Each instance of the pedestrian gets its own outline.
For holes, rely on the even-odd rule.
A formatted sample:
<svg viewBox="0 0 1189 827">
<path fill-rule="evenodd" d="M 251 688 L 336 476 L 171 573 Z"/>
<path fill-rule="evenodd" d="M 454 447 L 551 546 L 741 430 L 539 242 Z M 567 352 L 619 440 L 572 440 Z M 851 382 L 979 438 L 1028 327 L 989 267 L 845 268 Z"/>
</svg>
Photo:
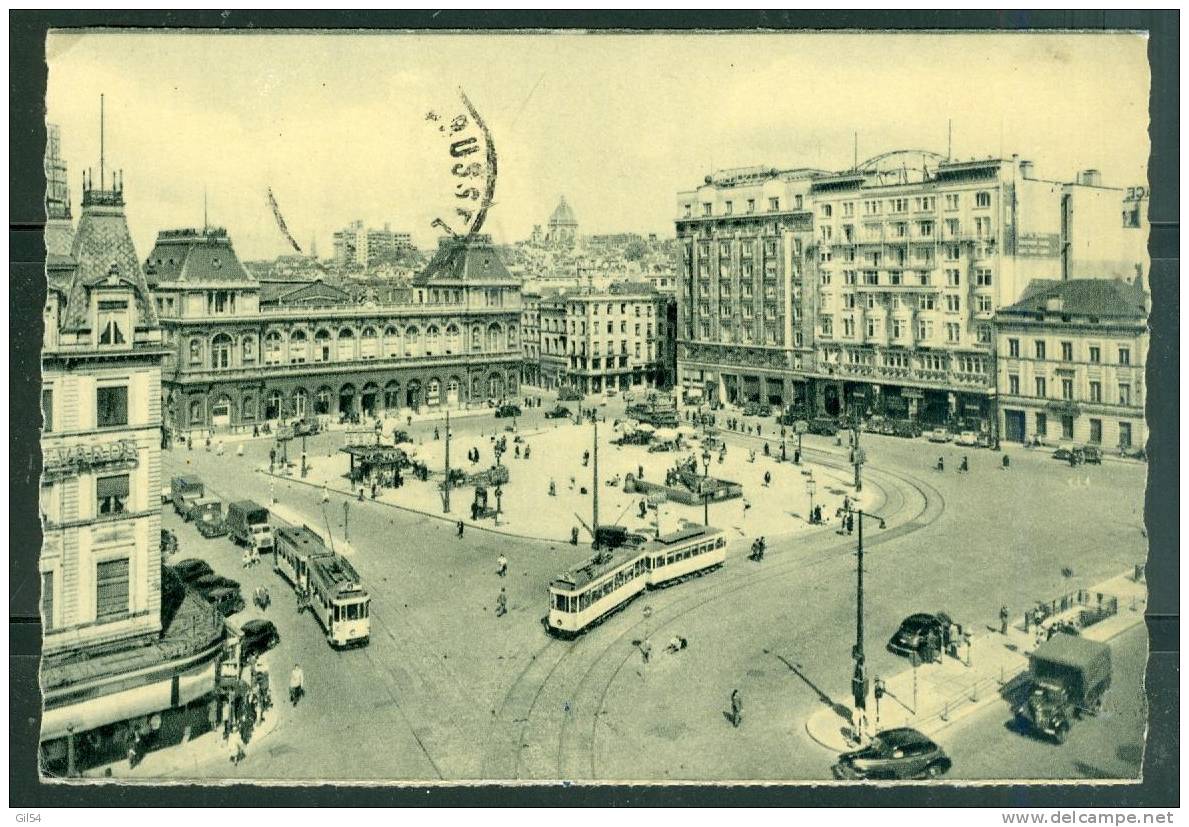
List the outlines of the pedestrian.
<svg viewBox="0 0 1189 827">
<path fill-rule="evenodd" d="M 440 435 L 439 428 L 435 427 L 433 433 L 433 437 L 434 441 L 438 441 L 440 439 Z"/>
<path fill-rule="evenodd" d="M 524 448 L 523 457 L 526 461 L 530 459 L 531 449 L 531 445 L 525 444 Z"/>
<path fill-rule="evenodd" d="M 556 497 L 556 485 L 555 481 L 551 478 L 549 482 L 548 489 L 548 495 L 552 497 Z"/>
<path fill-rule="evenodd" d="M 732 692 L 730 697 L 731 713 L 731 720 L 734 727 L 737 728 L 740 726 L 742 717 L 742 702 L 740 690 L 736 687 Z"/>
<path fill-rule="evenodd" d="M 270 471 L 274 468 L 276 460 L 276 448 L 271 448 L 269 452 L 270 466 Z"/>
<path fill-rule="evenodd" d="M 139 758 L 140 736 L 138 732 L 134 730 L 130 735 L 130 739 L 127 754 L 129 769 L 134 769 L 138 762 Z"/>
<path fill-rule="evenodd" d="M 1002 466 L 1003 470 L 1008 470 L 1010 467 L 1010 459 L 1008 455 L 1004 454 L 1002 458 Z"/>
<path fill-rule="evenodd" d="M 457 537 L 462 538 L 464 534 L 464 522 L 460 519 L 457 524 Z"/>
<path fill-rule="evenodd" d="M 205 450 L 210 453 L 211 447 L 211 438 L 209 434 L 205 438 Z"/>
<path fill-rule="evenodd" d="M 1025 635 L 1030 633 L 1031 624 L 1033 613 L 1031 609 L 1025 611 L 1023 618 L 1024 626 L 1024 631 Z"/>
<path fill-rule="evenodd" d="M 639 503 L 639 519 L 645 519 L 647 512 L 647 504 L 645 500 L 641 500 Z"/>
<path fill-rule="evenodd" d="M 291 704 L 295 706 L 304 694 L 304 674 L 299 664 L 295 663 L 294 667 L 291 673 L 289 682 L 290 698 Z"/>
<path fill-rule="evenodd" d="M 579 531 L 577 527 L 572 527 L 571 532 L 570 541 L 571 545 L 577 546 L 579 537 Z"/>
<path fill-rule="evenodd" d="M 377 483 L 373 479 L 371 486 L 371 497 L 374 501 L 377 497 Z"/>
<path fill-rule="evenodd" d="M 781 462 L 787 461 L 787 444 L 783 442 L 781 444 Z"/>
<path fill-rule="evenodd" d="M 1010 615 L 1008 607 L 1002 606 L 999 613 L 1000 625 L 1000 630 L 1001 634 L 1006 635 L 1008 630 L 1008 626 Z"/>
<path fill-rule="evenodd" d="M 505 577 L 507 573 L 508 561 L 506 557 L 501 553 L 497 559 L 497 574 L 501 577 Z"/>
<path fill-rule="evenodd" d="M 411 415 L 410 415 L 408 416 L 407 417 L 407 423 L 408 427 L 411 427 L 412 423 L 412 419 L 413 419 Z"/>
<path fill-rule="evenodd" d="M 746 518 L 747 514 L 751 507 L 750 501 L 744 498 L 742 502 L 743 506 L 743 517 Z"/>
<path fill-rule="evenodd" d="M 801 453 L 800 449 L 796 449 L 794 453 L 794 464 L 800 464 L 801 460 Z"/>
<path fill-rule="evenodd" d="M 477 502 L 472 501 L 471 506 L 471 517 L 472 521 L 478 520 L 479 506 Z"/>
<path fill-rule="evenodd" d="M 505 588 L 501 587 L 500 593 L 497 597 L 496 601 L 495 616 L 500 617 L 507 613 L 507 598 Z"/>
<path fill-rule="evenodd" d="M 845 519 L 846 525 L 846 530 L 848 535 L 853 534 L 854 524 L 854 518 L 853 514 L 848 514 Z"/>
<path fill-rule="evenodd" d="M 762 435 L 762 428 L 758 423 L 756 426 L 756 433 L 757 437 L 763 436 Z"/>
<path fill-rule="evenodd" d="M 763 452 L 765 457 L 771 457 L 771 451 L 769 443 L 765 442 L 763 445 Z"/>
<path fill-rule="evenodd" d="M 221 457 L 224 456 L 224 445 L 221 439 L 217 445 L 216 454 Z"/>
<path fill-rule="evenodd" d="M 642 656 L 643 662 L 646 666 L 650 661 L 652 647 L 650 641 L 646 638 L 640 642 L 639 646 Z"/>
<path fill-rule="evenodd" d="M 515 445 L 514 450 L 514 458 L 519 459 L 521 455 L 520 445 Z"/>
<path fill-rule="evenodd" d="M 328 487 L 326 482 L 324 482 L 322 488 L 322 503 L 329 503 L 329 498 Z"/>
<path fill-rule="evenodd" d="M 771 480 L 771 475 L 770 471 L 765 471 L 763 479 L 763 485 L 766 487 L 770 486 Z"/>
<path fill-rule="evenodd" d="M 193 449 L 192 441 L 192 436 L 188 436 L 186 441 L 187 443 L 187 449 L 190 451 L 194 450 Z"/>
<path fill-rule="evenodd" d="M 251 562 L 250 551 L 247 549 L 245 549 L 242 556 L 242 566 L 245 570 L 250 566 Z"/>
<path fill-rule="evenodd" d="M 637 473 L 637 480 L 644 480 L 644 470 L 642 464 L 638 464 Z"/>
<path fill-rule="evenodd" d="M 253 437 L 257 439 L 260 435 L 259 425 L 254 423 L 253 428 Z"/>
</svg>

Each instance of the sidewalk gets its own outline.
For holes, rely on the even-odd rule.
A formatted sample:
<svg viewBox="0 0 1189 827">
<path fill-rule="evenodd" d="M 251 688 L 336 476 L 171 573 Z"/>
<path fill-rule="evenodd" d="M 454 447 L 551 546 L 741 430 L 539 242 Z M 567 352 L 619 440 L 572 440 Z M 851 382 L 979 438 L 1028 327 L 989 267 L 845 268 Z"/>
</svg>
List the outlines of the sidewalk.
<svg viewBox="0 0 1189 827">
<path fill-rule="evenodd" d="M 1028 654 L 1038 645 L 1035 633 L 1025 634 L 1021 616 L 1009 628 L 1006 636 L 991 631 L 973 639 L 971 649 L 971 665 L 947 655 L 942 662 L 907 669 L 885 680 L 886 694 L 881 702 L 877 725 L 873 698 L 867 712 L 872 728 L 880 730 L 909 726 L 931 736 L 953 723 L 1002 699 L 1001 690 L 1028 670 Z M 1090 596 L 1118 597 L 1118 613 L 1084 629 L 1081 635 L 1092 640 L 1106 641 L 1143 622 L 1147 596 L 1147 583 L 1135 581 L 1125 573 L 1086 590 Z M 825 748 L 838 753 L 853 749 L 853 707 L 840 703 L 831 708 L 820 708 L 804 724 L 810 737 Z M 1074 617 L 1083 607 L 1077 606 L 1046 620 L 1044 625 Z"/>
</svg>

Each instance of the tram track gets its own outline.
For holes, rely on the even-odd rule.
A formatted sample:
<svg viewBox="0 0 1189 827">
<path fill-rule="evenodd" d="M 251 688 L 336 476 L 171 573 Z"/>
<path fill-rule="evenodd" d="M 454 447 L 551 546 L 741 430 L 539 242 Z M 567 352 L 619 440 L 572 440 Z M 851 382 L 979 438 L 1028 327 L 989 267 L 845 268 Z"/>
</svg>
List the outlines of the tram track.
<svg viewBox="0 0 1189 827">
<path fill-rule="evenodd" d="M 775 560 L 759 569 L 740 573 L 723 584 L 721 573 L 701 586 L 686 584 L 680 596 L 648 621 L 636 621 L 603 645 L 573 686 L 575 691 L 562 693 L 575 711 L 591 710 L 589 726 L 579 729 L 576 716 L 562 716 L 558 733 L 558 745 L 553 766 L 543 773 L 533 773 L 532 777 L 574 778 L 585 776 L 597 779 L 597 758 L 595 751 L 599 718 L 603 711 L 607 692 L 628 661 L 638 654 L 635 648 L 620 649 L 625 640 L 645 625 L 650 634 L 714 602 L 725 598 L 762 580 L 771 579 L 836 559 L 838 551 L 849 547 L 852 541 L 848 539 L 811 553 L 782 561 Z M 873 469 L 873 475 L 885 476 L 916 492 L 922 505 L 908 519 L 872 538 L 868 545 L 874 546 L 927 526 L 944 511 L 944 500 L 936 489 L 901 474 Z M 884 496 L 884 519 L 896 519 L 909 505 L 901 488 L 879 484 Z M 899 502 L 887 511 L 889 489 L 898 491 Z M 819 464 L 839 466 L 840 462 L 829 452 L 822 452 L 826 461 Z M 526 733 L 532 730 L 534 706 L 527 714 Z M 579 653 L 579 646 L 563 655 L 562 662 Z M 591 681 L 597 670 L 606 678 Z M 560 661 L 550 672 L 550 679 L 560 665 Z M 744 555 L 741 550 L 733 556 L 740 560 Z M 533 697 L 540 698 L 544 691 L 542 687 Z M 521 743 L 534 739 L 524 737 Z"/>
</svg>

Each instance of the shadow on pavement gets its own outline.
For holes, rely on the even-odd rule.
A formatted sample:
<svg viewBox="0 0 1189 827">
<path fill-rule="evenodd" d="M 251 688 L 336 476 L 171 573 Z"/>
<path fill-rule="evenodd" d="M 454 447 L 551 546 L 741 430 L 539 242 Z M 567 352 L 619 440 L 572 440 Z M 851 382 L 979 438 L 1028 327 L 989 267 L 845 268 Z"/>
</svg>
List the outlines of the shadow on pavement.
<svg viewBox="0 0 1189 827">
<path fill-rule="evenodd" d="M 808 678 L 801 670 L 799 664 L 792 663 L 782 655 L 778 654 L 774 656 L 782 662 L 815 693 L 819 701 L 824 705 L 830 707 L 833 712 L 848 723 L 851 717 L 850 710 L 845 706 L 835 701 Z"/>
</svg>

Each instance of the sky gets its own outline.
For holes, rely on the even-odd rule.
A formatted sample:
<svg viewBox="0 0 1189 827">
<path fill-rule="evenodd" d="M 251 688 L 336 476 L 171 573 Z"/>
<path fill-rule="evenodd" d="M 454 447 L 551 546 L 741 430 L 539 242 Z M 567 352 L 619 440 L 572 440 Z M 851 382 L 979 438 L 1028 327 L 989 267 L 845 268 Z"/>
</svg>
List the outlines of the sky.
<svg viewBox="0 0 1189 827">
<path fill-rule="evenodd" d="M 1147 184 L 1149 71 L 1143 34 L 834 34 L 516 34 L 133 32 L 50 32 L 47 121 L 58 124 L 77 214 L 83 168 L 99 169 L 99 94 L 105 95 L 105 165 L 124 170 L 128 219 L 139 254 L 146 256 L 159 229 L 202 225 L 205 194 L 210 224 L 227 227 L 241 258 L 269 258 L 289 251 L 266 202 L 270 186 L 291 232 L 305 250 L 315 238 L 320 256 L 332 253 L 332 232 L 353 220 L 413 233 L 419 246 L 436 245 L 432 220 L 452 207 L 448 150 L 426 112 L 461 112 L 458 90 L 463 89 L 490 129 L 500 161 L 495 200 L 484 229 L 502 244 L 521 240 L 546 220 L 564 193 L 585 233 L 636 232 L 673 236 L 677 192 L 692 189 L 715 169 L 746 166 L 850 168 L 857 131 L 860 160 L 898 148 L 945 152 L 950 119 L 954 158 L 1019 155 L 1034 161 L 1037 177 L 1070 180 L 1080 168 L 1097 168 L 1108 186 Z"/>
</svg>

